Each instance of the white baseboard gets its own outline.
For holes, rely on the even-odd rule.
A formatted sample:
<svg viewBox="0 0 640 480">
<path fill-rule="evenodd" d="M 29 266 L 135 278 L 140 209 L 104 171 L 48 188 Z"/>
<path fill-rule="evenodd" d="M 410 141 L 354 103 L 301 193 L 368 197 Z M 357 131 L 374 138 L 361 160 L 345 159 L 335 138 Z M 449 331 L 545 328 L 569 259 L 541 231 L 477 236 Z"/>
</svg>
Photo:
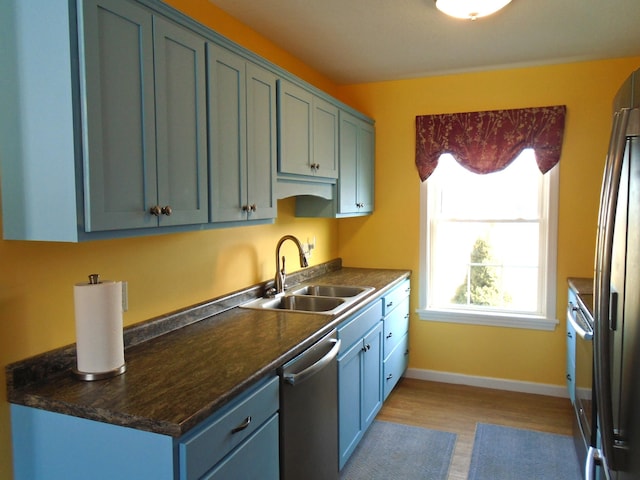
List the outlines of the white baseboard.
<svg viewBox="0 0 640 480">
<path fill-rule="evenodd" d="M 403 376 L 410 378 L 445 383 L 466 385 L 494 389 L 527 393 L 568 398 L 568 389 L 564 386 L 527 382 L 496 378 L 465 375 L 461 374 L 429 370 L 408 368 Z"/>
</svg>

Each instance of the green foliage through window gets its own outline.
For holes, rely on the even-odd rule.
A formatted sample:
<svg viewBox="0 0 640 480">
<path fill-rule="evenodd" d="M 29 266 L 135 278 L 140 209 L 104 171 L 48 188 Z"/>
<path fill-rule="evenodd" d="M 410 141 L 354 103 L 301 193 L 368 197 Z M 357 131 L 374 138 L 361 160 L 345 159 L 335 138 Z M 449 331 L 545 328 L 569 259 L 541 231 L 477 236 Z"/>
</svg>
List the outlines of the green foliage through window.
<svg viewBox="0 0 640 480">
<path fill-rule="evenodd" d="M 494 263 L 491 252 L 490 246 L 486 240 L 478 238 L 475 242 L 471 252 L 468 272 L 463 282 L 457 289 L 454 296 L 451 301 L 455 304 L 467 305 L 490 306 L 496 307 L 511 304 L 511 299 L 510 295 L 499 288 L 501 266 Z"/>
</svg>

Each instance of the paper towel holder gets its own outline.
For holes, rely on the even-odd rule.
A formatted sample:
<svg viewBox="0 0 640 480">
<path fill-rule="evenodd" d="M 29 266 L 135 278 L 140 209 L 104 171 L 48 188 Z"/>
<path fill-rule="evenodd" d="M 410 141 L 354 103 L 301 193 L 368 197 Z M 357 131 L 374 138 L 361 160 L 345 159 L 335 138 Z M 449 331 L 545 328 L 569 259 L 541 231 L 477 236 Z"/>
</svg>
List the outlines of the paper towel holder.
<svg viewBox="0 0 640 480">
<path fill-rule="evenodd" d="M 79 370 L 79 359 L 78 364 L 75 368 L 71 369 L 74 376 L 79 379 L 85 381 L 96 381 L 111 378 L 123 374 L 126 370 L 126 363 L 123 362 L 121 366 L 104 371 L 94 371 L 88 372 Z M 88 275 L 89 283 L 84 285 L 96 286 L 102 283 L 99 274 L 93 274 Z M 124 287 L 121 286 L 124 293 Z M 76 348 L 78 348 L 78 340 L 77 343 Z M 114 282 L 106 282 L 110 284 Z M 120 337 L 120 341 L 122 341 L 122 337 Z M 117 282 L 121 284 L 123 282 Z"/>
<path fill-rule="evenodd" d="M 76 368 L 73 368 L 72 371 L 75 377 L 81 380 L 86 381 L 94 381 L 101 380 L 114 377 L 123 374 L 126 370 L 126 364 L 124 364 L 119 367 L 110 371 L 105 372 L 93 373 L 82 372 L 77 370 Z"/>
</svg>

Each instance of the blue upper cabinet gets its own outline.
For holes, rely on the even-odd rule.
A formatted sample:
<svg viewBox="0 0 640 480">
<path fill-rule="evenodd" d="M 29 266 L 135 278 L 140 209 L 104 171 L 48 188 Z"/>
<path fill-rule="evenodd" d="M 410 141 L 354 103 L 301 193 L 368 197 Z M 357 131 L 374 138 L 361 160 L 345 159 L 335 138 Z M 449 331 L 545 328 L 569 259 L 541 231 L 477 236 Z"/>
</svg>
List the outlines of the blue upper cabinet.
<svg viewBox="0 0 640 480">
<path fill-rule="evenodd" d="M 209 43 L 207 47 L 208 62 L 210 155 L 211 222 L 226 222 L 246 220 L 262 220 L 275 218 L 277 209 L 275 193 L 277 142 L 276 126 L 276 90 L 277 80 L 275 75 L 225 48 Z"/>
<path fill-rule="evenodd" d="M 157 201 L 157 187 L 154 78 L 153 71 L 153 19 L 151 13 L 130 3 L 117 0 L 91 0 L 83 4 L 82 19 L 81 67 L 85 74 L 81 76 L 83 97 L 83 124 L 86 142 L 83 151 L 83 168 L 87 178 L 85 197 L 86 207 L 84 222 L 86 231 L 157 226 L 146 213 L 146 205 L 155 205 Z"/>
<path fill-rule="evenodd" d="M 44 0 L 24 2 L 12 0 L 0 3 L 0 27 L 5 33 L 0 83 L 6 86 L 0 94 L 3 106 L 7 100 L 7 108 L 0 112 L 0 158 L 2 162 L 3 225 L 5 239 L 71 241 L 138 235 L 178 225 L 185 229 L 208 221 L 205 39 L 137 2 L 126 0 Z"/>
<path fill-rule="evenodd" d="M 178 25 L 158 17 L 154 17 L 154 42 L 156 109 L 158 199 L 156 204 L 162 209 L 171 208 L 170 216 L 164 210 L 159 218 L 159 225 L 180 225 L 204 223 L 208 221 L 207 135 L 205 44 L 204 38 Z"/>
<path fill-rule="evenodd" d="M 374 202 L 374 163 L 375 133 L 372 125 L 357 118 L 346 112 L 340 111 L 340 171 L 338 195 L 339 201 L 337 214 L 341 215 L 354 214 L 369 214 L 373 212 Z"/>
<path fill-rule="evenodd" d="M 280 152 L 278 173 L 316 177 L 323 177 L 327 179 L 336 179 L 338 175 L 338 108 L 303 88 L 285 80 L 281 80 L 279 84 L 279 118 Z"/>
<path fill-rule="evenodd" d="M 333 217 L 338 218 L 369 215 L 374 211 L 374 172 L 375 150 L 375 133 L 373 123 L 340 108 L 339 115 L 339 175 L 337 183 L 337 194 L 332 198 L 328 199 L 317 196 L 303 196 L 296 199 L 296 215 L 302 217 Z"/>
<path fill-rule="evenodd" d="M 5 239 L 76 241 L 78 228 L 77 203 L 81 201 L 82 173 L 76 169 L 75 159 L 79 147 L 74 134 L 76 125 L 77 83 L 71 74 L 75 67 L 76 52 L 74 43 L 75 29 L 67 0 L 45 0 L 39 1 L 0 1 L 0 30 L 2 37 L 0 52 L 0 106 L 0 160 L 2 164 L 0 176 L 2 183 L 3 233 Z"/>
<path fill-rule="evenodd" d="M 86 137 L 83 161 L 84 171 L 88 181 L 85 185 L 85 231 L 114 230 L 203 223 L 208 220 L 207 171 L 205 42 L 203 38 L 169 21 L 153 16 L 151 12 L 126 0 L 89 0 L 84 2 L 81 26 L 81 61 L 84 129 Z"/>
<path fill-rule="evenodd" d="M 339 163 L 338 154 L 338 133 L 339 111 L 336 105 L 328 102 L 317 97 L 314 97 L 313 106 L 313 170 L 316 176 L 333 178 L 337 178 L 339 173 L 338 170 Z"/>
<path fill-rule="evenodd" d="M 194 230 L 274 221 L 278 198 L 295 195 L 312 196 L 329 202 L 329 217 L 359 215 L 372 212 L 373 122 L 317 89 L 171 8 L 161 0 L 4 0 L 0 2 L 0 66 L 0 150 L 3 235 L 5 239 L 73 242 Z M 346 112 L 359 121 L 355 132 L 345 125 Z M 312 216 L 327 216 L 324 203 L 320 214 L 314 204 Z"/>
</svg>

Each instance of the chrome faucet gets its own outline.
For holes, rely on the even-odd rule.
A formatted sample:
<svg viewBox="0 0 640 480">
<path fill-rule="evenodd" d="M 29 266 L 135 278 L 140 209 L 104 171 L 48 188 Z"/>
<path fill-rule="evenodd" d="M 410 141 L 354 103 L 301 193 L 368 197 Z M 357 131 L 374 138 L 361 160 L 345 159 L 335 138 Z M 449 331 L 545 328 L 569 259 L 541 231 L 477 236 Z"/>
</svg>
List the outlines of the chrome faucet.
<svg viewBox="0 0 640 480">
<path fill-rule="evenodd" d="M 285 235 L 278 241 L 275 254 L 276 258 L 275 290 L 275 295 L 284 292 L 286 279 L 285 262 L 285 256 L 282 257 L 282 268 L 280 265 L 280 249 L 285 240 L 292 240 L 296 245 L 298 247 L 300 260 L 300 266 L 303 268 L 308 266 L 308 261 L 302 245 L 298 239 L 292 235 Z"/>
</svg>

